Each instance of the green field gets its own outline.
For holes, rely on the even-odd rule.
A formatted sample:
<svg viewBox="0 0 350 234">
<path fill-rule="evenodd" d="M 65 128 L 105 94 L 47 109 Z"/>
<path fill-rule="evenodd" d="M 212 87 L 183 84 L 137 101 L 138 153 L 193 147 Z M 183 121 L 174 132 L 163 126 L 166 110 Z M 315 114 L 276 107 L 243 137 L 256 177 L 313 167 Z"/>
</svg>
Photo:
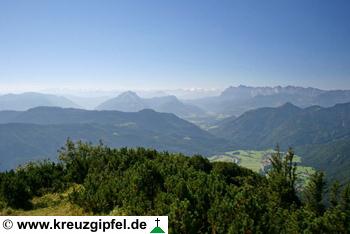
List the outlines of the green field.
<svg viewBox="0 0 350 234">
<path fill-rule="evenodd" d="M 239 165 L 250 169 L 258 173 L 264 173 L 264 166 L 268 166 L 270 162 L 269 158 L 274 151 L 275 150 L 269 149 L 264 151 L 246 150 L 239 150 L 226 152 L 220 155 L 215 155 L 209 158 L 209 160 L 214 162 L 217 161 L 233 162 Z M 301 166 L 302 158 L 299 156 L 295 155 L 294 160 L 292 160 L 298 164 L 297 173 L 301 182 L 305 183 L 310 174 L 314 173 L 316 171 L 311 167 Z"/>
<path fill-rule="evenodd" d="M 273 150 L 260 151 L 248 150 L 235 150 L 237 151 L 233 151 L 227 152 L 222 155 L 216 155 L 209 158 L 212 161 L 219 161 L 234 162 L 240 165 L 241 166 L 248 168 L 256 172 L 260 172 L 261 166 L 262 168 L 262 160 L 273 152 Z"/>
</svg>

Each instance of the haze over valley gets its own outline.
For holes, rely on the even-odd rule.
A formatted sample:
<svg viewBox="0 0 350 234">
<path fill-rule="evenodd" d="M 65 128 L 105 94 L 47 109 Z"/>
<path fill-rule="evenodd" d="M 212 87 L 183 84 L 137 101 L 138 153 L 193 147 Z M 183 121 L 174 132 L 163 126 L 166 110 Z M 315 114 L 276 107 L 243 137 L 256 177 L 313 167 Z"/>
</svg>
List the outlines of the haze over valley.
<svg viewBox="0 0 350 234">
<path fill-rule="evenodd" d="M 0 152 L 6 156 L 6 160 L 0 165 L 2 169 L 10 169 L 32 160 L 49 158 L 55 160 L 57 150 L 63 145 L 67 138 L 95 143 L 101 142 L 113 147 L 147 147 L 174 152 L 181 152 L 185 154 L 219 155 L 230 150 L 265 150 L 273 148 L 278 144 L 284 150 L 291 146 L 298 151 L 302 159 L 302 164 L 326 171 L 329 176 L 342 180 L 347 180 L 347 176 L 350 171 L 350 166 L 347 162 L 350 139 L 350 90 L 325 90 L 292 86 L 260 87 L 252 87 L 240 85 L 236 87 L 230 86 L 217 95 L 202 96 L 198 98 L 185 99 L 170 95 L 165 91 L 157 91 L 147 97 L 142 97 L 134 91 L 121 92 L 114 96 L 82 96 L 81 99 L 88 98 L 97 105 L 88 107 L 79 101 L 79 96 L 74 96 L 76 102 L 72 101 L 69 96 L 35 93 L 7 94 L 0 96 L 0 126 L 3 140 L 0 146 Z M 329 150 L 337 148 L 336 158 L 329 154 Z M 192 92 L 187 91 L 187 96 Z M 340 168 L 342 173 L 337 173 Z"/>
</svg>

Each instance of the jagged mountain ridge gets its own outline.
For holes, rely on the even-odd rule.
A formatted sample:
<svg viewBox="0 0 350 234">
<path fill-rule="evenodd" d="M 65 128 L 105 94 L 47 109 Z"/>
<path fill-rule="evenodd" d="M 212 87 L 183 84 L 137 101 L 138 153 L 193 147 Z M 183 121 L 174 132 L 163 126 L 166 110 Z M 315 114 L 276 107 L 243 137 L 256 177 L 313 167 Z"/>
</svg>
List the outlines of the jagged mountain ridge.
<svg viewBox="0 0 350 234">
<path fill-rule="evenodd" d="M 224 90 L 219 96 L 187 101 L 187 102 L 198 106 L 206 111 L 225 115 L 227 116 L 234 115 L 238 116 L 249 110 L 265 107 L 278 107 L 284 103 L 289 102 L 297 106 L 306 107 L 317 105 L 324 107 L 329 107 L 339 103 L 343 103 L 350 102 L 350 90 L 332 90 L 328 91 L 309 87 L 308 88 L 293 86 L 288 86 L 284 87 L 280 86 L 272 87 L 250 87 L 241 85 L 237 87 L 230 87 Z"/>
</svg>

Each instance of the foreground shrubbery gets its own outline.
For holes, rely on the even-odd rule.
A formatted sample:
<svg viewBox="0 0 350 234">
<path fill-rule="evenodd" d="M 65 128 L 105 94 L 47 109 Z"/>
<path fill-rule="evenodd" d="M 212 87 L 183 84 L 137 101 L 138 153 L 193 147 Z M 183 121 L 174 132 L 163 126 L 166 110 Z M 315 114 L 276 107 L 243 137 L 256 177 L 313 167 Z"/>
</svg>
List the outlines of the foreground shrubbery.
<svg viewBox="0 0 350 234">
<path fill-rule="evenodd" d="M 350 232 L 350 187 L 333 184 L 329 190 L 329 201 L 325 201 L 323 195 L 325 188 L 323 173 L 317 172 L 312 176 L 303 192 L 297 193 L 294 186 L 297 180 L 292 150 L 283 157 L 277 150 L 272 159 L 272 168 L 267 177 L 263 177 L 249 170 L 232 163 L 218 162 L 212 163 L 200 156 L 186 157 L 179 154 L 162 153 L 141 148 L 135 149 L 111 149 L 103 145 L 95 146 L 82 143 L 75 144 L 69 141 L 60 153 L 60 159 L 58 163 L 49 162 L 33 163 L 13 171 L 0 173 L 0 206 L 27 209 L 31 209 L 31 197 L 61 191 L 74 184 L 80 184 L 70 195 L 70 201 L 88 211 L 97 214 L 132 215 L 169 215 L 169 229 L 173 233 L 340 233 Z"/>
</svg>

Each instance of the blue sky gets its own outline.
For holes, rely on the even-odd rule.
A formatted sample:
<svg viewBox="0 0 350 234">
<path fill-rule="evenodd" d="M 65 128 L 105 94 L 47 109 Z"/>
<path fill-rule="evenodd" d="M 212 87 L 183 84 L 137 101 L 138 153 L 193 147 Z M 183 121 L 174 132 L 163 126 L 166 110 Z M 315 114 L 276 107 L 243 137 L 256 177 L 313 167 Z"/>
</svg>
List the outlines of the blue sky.
<svg viewBox="0 0 350 234">
<path fill-rule="evenodd" d="M 0 0 L 0 90 L 54 88 L 137 89 L 208 88 L 223 88 L 230 85 L 240 85 L 264 86 L 285 85 L 312 86 L 327 89 L 350 89 L 350 1 L 346 0 L 321 1 L 317 0 L 273 0 L 269 1 L 231 0 L 194 1 L 190 0 L 141 0 L 109 1 L 105 0 L 93 1 L 66 0 L 54 1 Z"/>
</svg>

